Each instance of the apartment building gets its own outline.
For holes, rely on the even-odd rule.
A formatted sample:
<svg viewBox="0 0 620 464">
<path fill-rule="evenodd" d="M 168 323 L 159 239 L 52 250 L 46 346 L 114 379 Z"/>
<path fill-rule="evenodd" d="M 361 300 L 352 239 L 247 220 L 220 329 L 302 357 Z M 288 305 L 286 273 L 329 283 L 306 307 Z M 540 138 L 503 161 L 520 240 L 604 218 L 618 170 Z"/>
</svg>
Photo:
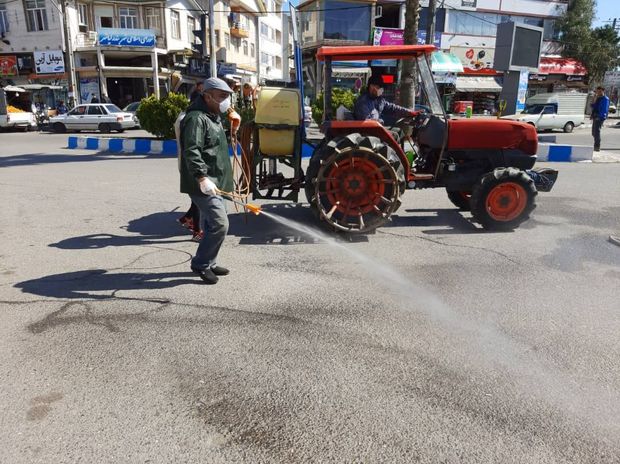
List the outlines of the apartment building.
<svg viewBox="0 0 620 464">
<path fill-rule="evenodd" d="M 121 106 L 132 101 L 137 101 L 150 94 L 161 95 L 173 90 L 178 91 L 184 84 L 188 89 L 196 81 L 205 77 L 206 68 L 201 58 L 197 56 L 192 47 L 196 39 L 194 32 L 199 26 L 199 18 L 203 11 L 202 7 L 194 0 L 179 0 L 146 2 L 134 0 L 110 1 L 85 0 L 77 3 L 69 11 L 69 22 L 72 33 L 76 80 L 79 84 L 80 101 L 90 101 L 92 97 L 107 98 Z"/>
<path fill-rule="evenodd" d="M 280 80 L 285 78 L 284 48 L 285 44 L 282 4 L 280 0 L 219 0 L 214 4 L 215 16 L 215 42 L 218 65 L 218 74 L 222 76 L 233 76 L 241 81 L 256 84 L 259 80 L 270 79 L 276 79 Z"/>
<path fill-rule="evenodd" d="M 49 97 L 52 102 L 57 98 L 67 98 L 67 62 L 65 52 L 62 15 L 57 3 L 46 0 L 26 0 L 0 3 L 0 85 L 12 85 L 38 87 L 49 86 L 56 94 L 52 92 Z"/>
</svg>

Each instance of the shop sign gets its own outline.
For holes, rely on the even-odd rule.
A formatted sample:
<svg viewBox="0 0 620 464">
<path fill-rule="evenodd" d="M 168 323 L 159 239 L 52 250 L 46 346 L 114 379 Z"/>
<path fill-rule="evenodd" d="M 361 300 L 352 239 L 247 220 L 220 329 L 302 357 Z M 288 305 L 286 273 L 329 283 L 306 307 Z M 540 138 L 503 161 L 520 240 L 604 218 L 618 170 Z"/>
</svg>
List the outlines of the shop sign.
<svg viewBox="0 0 620 464">
<path fill-rule="evenodd" d="M 461 0 L 461 7 L 464 8 L 470 8 L 475 9 L 477 6 L 477 0 Z"/>
<path fill-rule="evenodd" d="M 220 75 L 232 74 L 236 74 L 237 70 L 237 66 L 236 63 L 228 63 L 222 62 L 224 63 L 218 63 L 217 68 L 217 74 Z"/>
<path fill-rule="evenodd" d="M 605 73 L 604 81 L 604 85 L 608 87 L 615 86 L 620 86 L 620 71 L 609 71 Z"/>
<path fill-rule="evenodd" d="M 63 52 L 60 50 L 56 50 L 52 51 L 34 51 L 34 62 L 36 74 L 49 74 L 64 73 L 65 71 Z"/>
<path fill-rule="evenodd" d="M 418 31 L 417 36 L 417 43 L 418 45 L 422 45 L 426 44 L 426 31 Z M 441 36 L 442 36 L 441 32 L 435 32 L 434 38 L 433 45 L 439 49 L 441 48 Z"/>
<path fill-rule="evenodd" d="M 584 81 L 584 77 L 586 76 L 578 75 L 568 75 L 566 79 L 569 82 L 579 82 Z"/>
<path fill-rule="evenodd" d="M 99 45 L 114 46 L 146 47 L 151 48 L 155 47 L 156 41 L 155 31 L 148 29 L 127 29 L 105 28 L 101 28 L 98 35 Z"/>
<path fill-rule="evenodd" d="M 530 74 L 529 77 L 530 80 L 543 81 L 547 80 L 548 76 L 547 75 L 537 74 Z"/>
<path fill-rule="evenodd" d="M 18 74 L 17 61 L 17 57 L 14 55 L 6 55 L 4 56 L 0 56 L 0 76 L 6 77 L 11 76 L 17 76 Z"/>
<path fill-rule="evenodd" d="M 493 68 L 495 48 L 473 47 L 452 46 L 449 51 L 460 59 L 464 69 L 464 73 L 469 74 L 480 74 L 495 75 L 496 73 Z"/>
<path fill-rule="evenodd" d="M 373 41 L 373 45 L 378 46 L 400 45 L 404 44 L 404 29 L 398 29 L 375 27 L 374 30 Z"/>
<path fill-rule="evenodd" d="M 80 78 L 80 103 L 90 103 L 94 95 L 101 102 L 99 86 L 99 79 L 95 77 L 89 78 Z"/>
</svg>

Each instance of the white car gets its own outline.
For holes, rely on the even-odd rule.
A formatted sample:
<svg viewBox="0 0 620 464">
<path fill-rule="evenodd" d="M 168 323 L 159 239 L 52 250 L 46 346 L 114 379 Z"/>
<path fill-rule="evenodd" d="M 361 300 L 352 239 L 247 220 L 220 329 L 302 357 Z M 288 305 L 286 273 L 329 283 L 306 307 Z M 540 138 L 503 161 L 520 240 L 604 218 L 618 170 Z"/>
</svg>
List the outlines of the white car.
<svg viewBox="0 0 620 464">
<path fill-rule="evenodd" d="M 130 113 L 124 112 L 114 104 L 104 103 L 98 104 L 85 104 L 77 106 L 67 113 L 50 118 L 50 126 L 55 132 L 60 133 L 70 130 L 74 131 L 87 130 L 98 130 L 104 133 L 108 133 L 113 130 L 120 132 L 135 127 L 137 124 L 135 116 Z"/>
</svg>

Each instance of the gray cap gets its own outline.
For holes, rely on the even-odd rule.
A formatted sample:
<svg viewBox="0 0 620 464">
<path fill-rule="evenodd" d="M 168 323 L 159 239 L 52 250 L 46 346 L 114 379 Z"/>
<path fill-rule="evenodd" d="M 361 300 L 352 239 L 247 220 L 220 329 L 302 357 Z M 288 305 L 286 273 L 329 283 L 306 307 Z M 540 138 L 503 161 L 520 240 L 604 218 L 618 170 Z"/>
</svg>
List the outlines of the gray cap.
<svg viewBox="0 0 620 464">
<path fill-rule="evenodd" d="M 212 77 L 204 80 L 204 91 L 214 89 L 223 91 L 227 92 L 231 94 L 235 92 L 230 88 L 226 82 L 218 78 Z"/>
</svg>

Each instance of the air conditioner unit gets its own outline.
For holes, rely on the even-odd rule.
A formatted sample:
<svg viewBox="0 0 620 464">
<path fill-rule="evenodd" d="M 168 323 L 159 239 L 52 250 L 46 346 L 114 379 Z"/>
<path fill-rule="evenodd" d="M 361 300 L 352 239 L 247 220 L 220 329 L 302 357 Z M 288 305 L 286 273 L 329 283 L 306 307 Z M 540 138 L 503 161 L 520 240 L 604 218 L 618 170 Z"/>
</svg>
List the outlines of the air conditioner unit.
<svg viewBox="0 0 620 464">
<path fill-rule="evenodd" d="M 177 64 L 185 64 L 185 65 L 189 63 L 189 57 L 182 54 L 174 54 L 173 59 L 174 63 Z"/>
</svg>

